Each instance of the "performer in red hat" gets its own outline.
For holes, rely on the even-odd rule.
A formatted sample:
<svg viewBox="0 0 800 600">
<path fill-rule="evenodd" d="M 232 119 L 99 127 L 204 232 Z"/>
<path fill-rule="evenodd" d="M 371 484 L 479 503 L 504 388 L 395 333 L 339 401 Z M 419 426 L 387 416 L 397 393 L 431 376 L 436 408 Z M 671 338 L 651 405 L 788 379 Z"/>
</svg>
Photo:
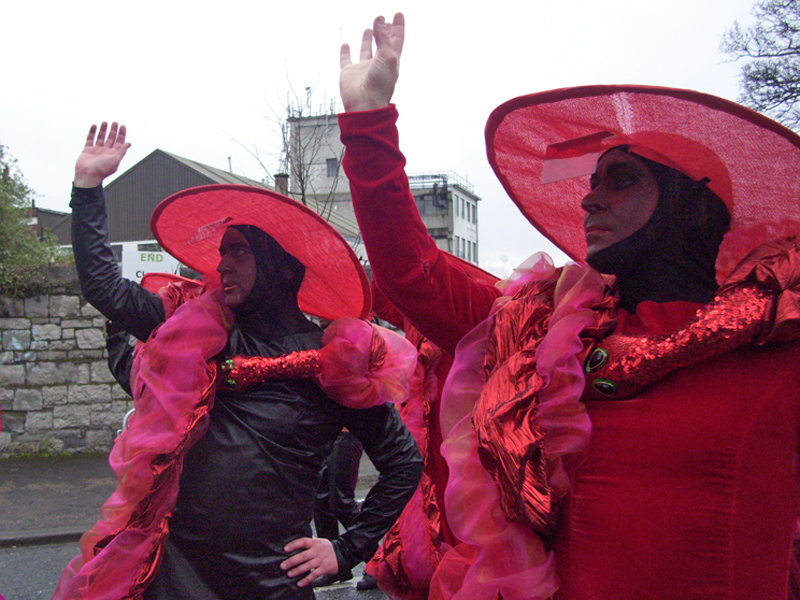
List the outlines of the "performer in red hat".
<svg viewBox="0 0 800 600">
<path fill-rule="evenodd" d="M 73 248 L 84 297 L 117 326 L 145 342 L 137 352 L 131 378 L 136 411 L 112 450 L 110 461 L 120 485 L 103 508 L 103 519 L 81 539 L 81 554 L 64 570 L 55 598 L 240 599 L 265 598 L 312 599 L 312 582 L 322 575 L 339 573 L 370 557 L 416 487 L 423 466 L 417 448 L 391 403 L 405 399 L 417 354 L 400 336 L 379 330 L 363 319 L 370 309 L 369 283 L 357 258 L 344 239 L 316 214 L 290 199 L 263 189 L 224 185 L 195 188 L 170 196 L 155 209 L 150 225 L 157 240 L 169 252 L 202 275 L 203 287 L 190 280 L 172 282 L 155 293 L 120 276 L 109 245 L 102 180 L 115 172 L 128 147 L 125 128 L 104 123 L 98 130 L 93 126 L 77 163 L 73 198 Z M 357 436 L 381 474 L 353 525 L 336 540 L 313 538 L 310 525 L 319 470 L 343 426 Z M 325 335 L 305 314 L 335 320 Z"/>
<path fill-rule="evenodd" d="M 533 225 L 577 261 L 556 269 L 545 255 L 536 255 L 496 288 L 475 282 L 451 266 L 427 234 L 408 187 L 391 101 L 404 39 L 404 18 L 399 13 L 389 25 L 380 16 L 363 36 L 358 62 L 351 62 L 349 47 L 342 46 L 341 92 L 346 112 L 339 117 L 354 206 L 378 287 L 428 340 L 455 356 L 441 404 L 442 449 L 451 473 L 444 500 L 448 523 L 459 542 L 444 554 L 431 583 L 430 598 L 617 600 L 667 598 L 785 599 L 800 490 L 797 459 L 800 424 L 800 297 L 800 256 L 795 236 L 800 226 L 800 137 L 775 122 L 732 102 L 692 91 L 636 86 L 594 86 L 545 92 L 510 100 L 492 113 L 486 131 L 489 160 L 508 193 Z"/>
</svg>

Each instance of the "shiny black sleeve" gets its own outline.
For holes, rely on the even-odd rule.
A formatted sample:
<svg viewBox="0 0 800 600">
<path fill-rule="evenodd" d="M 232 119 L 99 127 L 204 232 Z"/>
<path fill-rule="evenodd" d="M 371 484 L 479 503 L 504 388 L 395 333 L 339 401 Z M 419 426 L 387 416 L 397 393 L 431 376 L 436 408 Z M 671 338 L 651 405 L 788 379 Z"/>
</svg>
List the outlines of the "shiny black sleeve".
<svg viewBox="0 0 800 600">
<path fill-rule="evenodd" d="M 397 519 L 416 489 L 423 471 L 423 461 L 415 442 L 393 405 L 388 404 L 363 410 L 348 410 L 345 426 L 360 440 L 367 454 L 379 473 L 379 478 L 366 497 L 360 515 L 349 529 L 333 542 L 340 570 L 350 569 L 361 561 L 367 562 L 376 551 L 381 539 Z"/>
<path fill-rule="evenodd" d="M 165 320 L 164 308 L 160 298 L 137 283 L 123 278 L 116 264 L 108 237 L 108 223 L 102 186 L 94 188 L 73 188 L 70 205 L 72 209 L 72 233 L 73 253 L 83 296 L 88 302 L 119 327 L 129 332 L 140 340 L 146 340 L 153 329 Z"/>
<path fill-rule="evenodd" d="M 134 348 L 130 341 L 130 334 L 126 331 L 119 328 L 111 321 L 107 321 L 106 326 L 106 346 L 108 354 L 108 367 L 115 379 L 128 395 L 133 396 L 130 379 L 134 355 Z"/>
</svg>

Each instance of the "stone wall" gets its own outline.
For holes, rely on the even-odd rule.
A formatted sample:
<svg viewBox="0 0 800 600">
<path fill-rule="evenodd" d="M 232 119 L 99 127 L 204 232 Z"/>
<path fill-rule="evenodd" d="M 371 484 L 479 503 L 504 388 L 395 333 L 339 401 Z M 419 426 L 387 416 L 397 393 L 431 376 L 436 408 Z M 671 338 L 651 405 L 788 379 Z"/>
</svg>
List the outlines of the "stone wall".
<svg viewBox="0 0 800 600">
<path fill-rule="evenodd" d="M 114 380 L 108 368 L 105 346 L 105 318 L 81 298 L 73 269 L 53 270 L 53 289 L 50 293 L 23 299 L 0 298 L 0 417 L 2 424 L 0 435 L 0 457 L 43 452 L 53 454 L 108 450 L 127 410 L 132 409 L 133 402 Z"/>
</svg>

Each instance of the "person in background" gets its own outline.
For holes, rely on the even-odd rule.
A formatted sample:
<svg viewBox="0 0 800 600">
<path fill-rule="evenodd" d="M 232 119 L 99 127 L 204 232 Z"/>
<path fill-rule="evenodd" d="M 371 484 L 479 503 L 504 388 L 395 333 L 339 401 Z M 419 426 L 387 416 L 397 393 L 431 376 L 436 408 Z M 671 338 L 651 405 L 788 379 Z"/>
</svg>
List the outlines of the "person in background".
<svg viewBox="0 0 800 600">
<path fill-rule="evenodd" d="M 334 540 L 339 534 L 339 522 L 346 529 L 355 521 L 360 511 L 360 506 L 355 497 L 361 459 L 363 448 L 357 437 L 345 429 L 340 432 L 333 446 L 333 450 L 324 463 L 320 473 L 314 508 L 314 528 L 317 536 Z M 351 569 L 341 573 L 325 575 L 314 581 L 314 587 L 324 587 L 339 582 L 349 581 L 353 576 Z"/>
</svg>

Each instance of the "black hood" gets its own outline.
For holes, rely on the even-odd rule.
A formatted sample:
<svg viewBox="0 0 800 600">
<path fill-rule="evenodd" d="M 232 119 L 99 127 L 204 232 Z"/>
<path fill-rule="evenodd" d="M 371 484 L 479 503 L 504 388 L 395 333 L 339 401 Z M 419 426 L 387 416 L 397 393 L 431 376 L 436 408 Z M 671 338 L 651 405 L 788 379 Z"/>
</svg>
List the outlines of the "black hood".
<svg viewBox="0 0 800 600">
<path fill-rule="evenodd" d="M 291 312 L 301 313 L 297 303 L 297 296 L 305 274 L 305 267 L 298 259 L 288 252 L 271 236 L 259 228 L 249 225 L 233 225 L 246 239 L 255 257 L 257 273 L 253 288 L 245 300 L 233 310 L 240 325 L 262 329 L 261 325 L 274 321 L 276 315 Z"/>
<path fill-rule="evenodd" d="M 647 300 L 658 302 L 681 301 L 707 303 L 712 300 L 717 288 L 715 264 L 722 239 L 730 224 L 730 215 L 723 201 L 705 186 L 705 181 L 696 182 L 679 171 L 640 156 L 636 155 L 651 171 L 658 185 L 659 197 L 655 212 L 644 226 L 623 240 L 596 252 L 586 261 L 599 272 L 616 275 L 622 297 L 623 307 L 632 312 L 640 302 Z"/>
</svg>

